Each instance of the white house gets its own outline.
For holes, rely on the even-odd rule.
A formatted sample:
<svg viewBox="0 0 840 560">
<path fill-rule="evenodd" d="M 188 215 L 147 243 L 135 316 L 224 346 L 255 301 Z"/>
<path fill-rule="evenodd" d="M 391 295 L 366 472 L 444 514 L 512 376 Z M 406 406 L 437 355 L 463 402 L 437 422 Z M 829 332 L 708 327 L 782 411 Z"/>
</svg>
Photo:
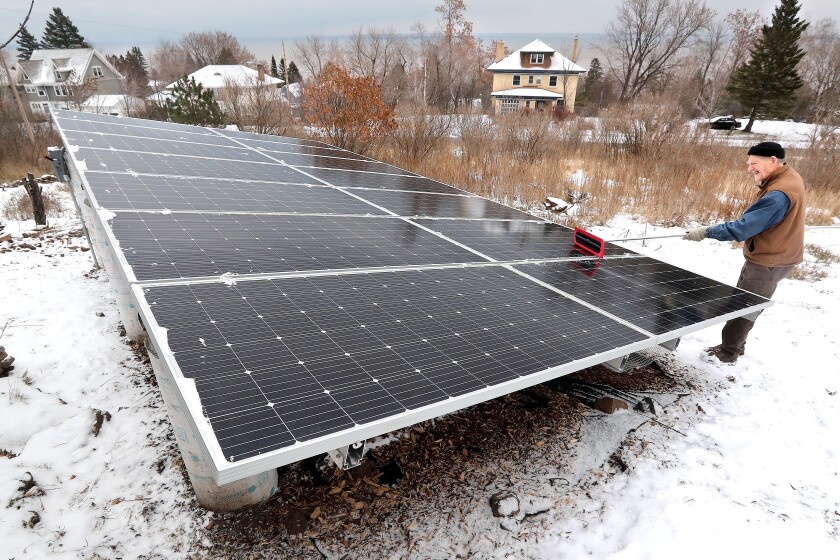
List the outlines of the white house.
<svg viewBox="0 0 840 560">
<path fill-rule="evenodd" d="M 107 95 L 93 95 L 83 102 L 81 110 L 88 112 L 113 115 L 114 116 L 135 116 L 145 108 L 145 104 L 143 100 L 134 96 L 109 94 Z"/>
<path fill-rule="evenodd" d="M 235 86 L 242 87 L 271 87 L 278 88 L 283 84 L 283 80 L 271 76 L 265 73 L 263 69 L 255 70 L 242 65 L 208 65 L 187 76 L 193 79 L 205 89 L 209 89 L 216 94 L 225 87 Z M 171 92 L 175 88 L 177 81 L 166 86 L 165 91 Z"/>
<path fill-rule="evenodd" d="M 110 64 L 104 56 L 93 48 L 81 48 L 77 49 L 40 49 L 34 50 L 29 60 L 17 62 L 16 85 L 33 111 L 47 111 L 49 107 L 68 108 L 71 103 L 79 103 L 92 94 L 123 94 L 125 90 L 125 79 L 114 66 Z"/>
</svg>

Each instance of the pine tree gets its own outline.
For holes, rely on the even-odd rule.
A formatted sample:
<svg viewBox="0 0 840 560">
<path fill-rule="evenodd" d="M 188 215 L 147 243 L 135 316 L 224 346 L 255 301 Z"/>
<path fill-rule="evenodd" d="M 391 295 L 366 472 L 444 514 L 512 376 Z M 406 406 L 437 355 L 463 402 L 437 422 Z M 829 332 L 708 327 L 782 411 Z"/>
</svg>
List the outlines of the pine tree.
<svg viewBox="0 0 840 560">
<path fill-rule="evenodd" d="M 270 72 L 271 76 L 275 78 L 279 78 L 278 67 L 274 55 L 271 56 Z"/>
<path fill-rule="evenodd" d="M 781 0 L 772 17 L 771 24 L 762 26 L 762 36 L 750 51 L 750 58 L 734 72 L 727 89 L 744 109 L 750 109 L 749 122 L 743 131 L 750 132 L 756 116 L 779 117 L 786 118 L 795 102 L 794 92 L 804 84 L 795 68 L 806 53 L 798 45 L 800 37 L 809 24 L 798 17 L 800 6 L 796 0 Z"/>
<path fill-rule="evenodd" d="M 583 86 L 577 96 L 577 103 L 582 107 L 600 107 L 602 99 L 600 97 L 604 90 L 604 69 L 597 57 L 591 60 L 589 69 L 584 79 Z"/>
<path fill-rule="evenodd" d="M 224 116 L 219 105 L 216 101 L 211 90 L 206 90 L 192 78 L 184 77 L 177 82 L 173 91 L 173 98 L 166 100 L 164 108 L 169 120 L 177 123 L 207 126 L 220 126 L 224 121 Z"/>
<path fill-rule="evenodd" d="M 91 48 L 91 46 L 80 33 L 78 29 L 67 16 L 63 14 L 62 10 L 55 6 L 48 18 L 42 40 L 42 48 L 53 49 Z"/>
<path fill-rule="evenodd" d="M 278 77 L 285 82 L 286 78 L 286 66 L 285 59 L 281 58 L 278 65 Z"/>
<path fill-rule="evenodd" d="M 293 60 L 289 64 L 288 73 L 289 83 L 298 83 L 302 81 L 302 77 L 299 70 Z"/>
<path fill-rule="evenodd" d="M 18 47 L 18 60 L 29 60 L 34 50 L 41 48 L 39 41 L 29 32 L 25 26 L 21 28 L 21 29 L 17 39 Z"/>
<path fill-rule="evenodd" d="M 148 64 L 139 47 L 134 46 L 123 55 L 118 56 L 114 55 L 108 55 L 108 60 L 126 79 L 128 88 L 128 92 L 134 95 L 144 95 L 148 92 L 149 84 Z"/>
</svg>

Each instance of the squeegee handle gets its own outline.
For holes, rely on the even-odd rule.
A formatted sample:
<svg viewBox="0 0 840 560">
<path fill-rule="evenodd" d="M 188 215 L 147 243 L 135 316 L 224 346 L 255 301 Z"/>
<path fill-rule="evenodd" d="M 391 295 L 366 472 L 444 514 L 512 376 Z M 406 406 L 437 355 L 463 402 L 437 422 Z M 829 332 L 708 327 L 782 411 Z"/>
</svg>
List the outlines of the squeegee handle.
<svg viewBox="0 0 840 560">
<path fill-rule="evenodd" d="M 670 234 L 668 235 L 650 236 L 644 237 L 626 238 L 607 240 L 604 242 L 618 242 L 627 241 L 648 240 L 657 239 L 670 238 L 683 237 L 685 234 Z"/>
</svg>

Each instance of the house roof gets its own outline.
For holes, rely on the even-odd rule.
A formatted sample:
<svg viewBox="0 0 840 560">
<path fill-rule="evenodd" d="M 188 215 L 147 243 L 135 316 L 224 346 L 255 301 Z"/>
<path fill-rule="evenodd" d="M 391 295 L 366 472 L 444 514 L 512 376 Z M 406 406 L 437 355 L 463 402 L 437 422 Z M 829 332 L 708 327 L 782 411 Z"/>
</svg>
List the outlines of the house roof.
<svg viewBox="0 0 840 560">
<path fill-rule="evenodd" d="M 490 65 L 487 70 L 498 72 L 511 72 L 515 71 L 530 72 L 553 72 L 583 74 L 587 70 L 576 64 L 558 52 L 549 45 L 538 39 L 537 39 L 515 51 L 501 60 Z M 542 67 L 523 67 L 521 63 L 521 53 L 539 53 L 550 54 L 550 66 L 546 68 Z"/>
<path fill-rule="evenodd" d="M 499 97 L 537 98 L 544 98 L 559 99 L 564 97 L 563 94 L 558 93 L 544 89 L 536 88 L 523 87 L 521 88 L 517 88 L 492 92 L 490 96 Z"/>
<path fill-rule="evenodd" d="M 253 87 L 257 84 L 258 72 L 255 70 L 242 65 L 208 65 L 187 76 L 192 78 L 203 87 L 209 89 L 220 89 L 231 84 L 246 87 Z M 282 84 L 283 80 L 273 77 L 269 74 L 265 74 L 263 81 L 261 85 L 273 85 Z M 164 88 L 169 90 L 174 89 L 177 82 L 173 82 Z"/>
<path fill-rule="evenodd" d="M 28 60 L 18 62 L 20 69 L 27 74 L 32 85 L 54 85 L 65 82 L 55 80 L 54 71 L 73 72 L 79 76 L 84 76 L 94 55 L 97 54 L 97 63 L 103 64 L 118 76 L 122 77 L 120 73 L 108 62 L 106 58 L 92 48 L 79 48 L 75 49 L 35 49 Z M 17 78 L 17 84 L 27 83 L 23 79 L 23 75 L 19 72 Z"/>
<path fill-rule="evenodd" d="M 94 108 L 99 107 L 112 107 L 120 105 L 129 104 L 135 105 L 138 104 L 143 104 L 143 100 L 137 97 L 127 95 L 105 94 L 94 95 L 85 100 L 82 105 L 87 108 L 88 107 Z"/>
</svg>

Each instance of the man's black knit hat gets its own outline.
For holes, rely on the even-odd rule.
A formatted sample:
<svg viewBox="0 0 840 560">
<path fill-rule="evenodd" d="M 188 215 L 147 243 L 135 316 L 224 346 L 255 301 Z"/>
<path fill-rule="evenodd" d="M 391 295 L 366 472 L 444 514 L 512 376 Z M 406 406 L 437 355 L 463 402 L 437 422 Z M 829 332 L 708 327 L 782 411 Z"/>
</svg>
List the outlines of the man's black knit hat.
<svg viewBox="0 0 840 560">
<path fill-rule="evenodd" d="M 773 142 L 762 142 L 751 147 L 748 151 L 748 155 L 753 155 L 766 157 L 770 157 L 774 156 L 778 159 L 785 159 L 785 150 L 780 144 Z"/>
</svg>

